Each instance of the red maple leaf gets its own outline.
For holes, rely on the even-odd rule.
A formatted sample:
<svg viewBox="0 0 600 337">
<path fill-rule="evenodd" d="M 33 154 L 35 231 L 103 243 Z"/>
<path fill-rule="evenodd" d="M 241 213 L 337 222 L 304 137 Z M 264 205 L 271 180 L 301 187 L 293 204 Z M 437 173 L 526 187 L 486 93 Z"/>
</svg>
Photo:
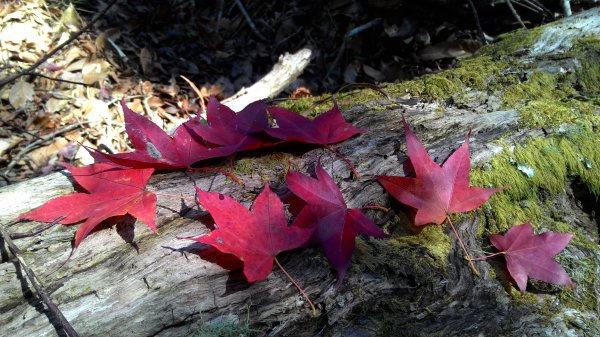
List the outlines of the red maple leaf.
<svg viewBox="0 0 600 337">
<path fill-rule="evenodd" d="M 111 155 L 92 150 L 88 151 L 97 162 L 113 162 L 120 165 L 135 168 L 148 168 L 163 169 L 186 168 L 199 161 L 219 157 L 227 157 L 236 151 L 234 147 L 221 147 L 211 148 L 203 144 L 203 140 L 192 132 L 189 125 L 193 120 L 188 121 L 178 127 L 172 137 L 153 122 L 129 109 L 124 101 L 120 101 L 124 114 L 126 131 L 135 151 L 128 153 L 122 153 Z"/>
<path fill-rule="evenodd" d="M 524 224 L 510 228 L 505 235 L 494 234 L 489 237 L 490 242 L 501 252 L 493 255 L 502 254 L 505 256 L 508 270 L 511 276 L 515 281 L 522 292 L 526 290 L 527 281 L 529 277 L 550 283 L 573 286 L 573 283 L 561 265 L 554 260 L 554 256 L 565 248 L 574 235 L 554 232 L 547 232 L 534 236 L 532 227 L 528 222 Z"/>
<path fill-rule="evenodd" d="M 74 167 L 67 164 L 63 164 L 70 172 L 79 185 L 90 193 L 76 193 L 54 198 L 33 211 L 20 215 L 18 219 L 27 219 L 45 222 L 51 222 L 60 217 L 65 217 L 58 223 L 65 224 L 73 224 L 87 219 L 78 229 L 75 236 L 75 248 L 98 225 L 104 220 L 111 217 L 129 214 L 144 222 L 156 233 L 156 227 L 155 222 L 156 196 L 152 193 L 145 190 L 146 184 L 154 169 L 123 169 L 110 164 L 101 163 L 79 168 Z"/>
<path fill-rule="evenodd" d="M 396 176 L 378 176 L 377 179 L 389 193 L 402 203 L 417 209 L 414 223 L 417 227 L 431 223 L 442 224 L 449 214 L 470 211 L 480 206 L 490 198 L 492 194 L 504 188 L 481 188 L 469 186 L 469 179 L 470 163 L 468 146 L 470 133 L 461 147 L 448 158 L 442 166 L 433 161 L 421 143 L 411 131 L 403 117 L 406 140 L 407 151 L 415 173 L 415 178 Z"/>
<path fill-rule="evenodd" d="M 237 114 L 227 106 L 223 105 L 213 96 L 211 96 L 207 105 L 207 119 L 208 125 L 202 124 L 198 119 L 188 125 L 196 134 L 209 143 L 234 149 L 234 152 L 256 149 L 274 145 L 276 142 L 263 132 L 269 127 L 266 111 L 266 106 L 262 101 L 257 101 L 250 104 Z"/>
<path fill-rule="evenodd" d="M 268 134 L 276 138 L 284 140 L 324 145 L 329 144 L 334 144 L 345 140 L 357 134 L 363 133 L 367 131 L 355 127 L 351 124 L 346 122 L 340 110 L 335 102 L 333 108 L 312 120 L 291 111 L 278 107 L 269 107 L 268 111 L 277 122 L 278 128 L 272 128 L 265 130 Z"/>
<path fill-rule="evenodd" d="M 284 210 L 283 204 L 277 195 L 267 185 L 256 199 L 251 210 L 249 210 L 231 198 L 222 194 L 213 192 L 206 192 L 196 187 L 199 202 L 211 215 L 215 222 L 217 229 L 206 235 L 192 239 L 192 240 L 213 246 L 223 253 L 233 254 L 244 262 L 243 272 L 249 283 L 265 279 L 271 273 L 274 259 L 278 253 L 297 248 L 305 244 L 312 233 L 311 229 L 288 225 Z"/>
<path fill-rule="evenodd" d="M 319 161 L 316 166 L 316 179 L 293 171 L 287 173 L 286 182 L 290 191 L 307 203 L 294 221 L 295 226 L 315 229 L 311 240 L 322 247 L 326 256 L 338 272 L 338 278 L 337 285 L 339 286 L 350 263 L 355 244 L 355 237 L 359 233 L 376 237 L 383 237 L 387 235 L 358 209 L 348 209 L 341 193 L 332 177 L 322 168 Z"/>
</svg>

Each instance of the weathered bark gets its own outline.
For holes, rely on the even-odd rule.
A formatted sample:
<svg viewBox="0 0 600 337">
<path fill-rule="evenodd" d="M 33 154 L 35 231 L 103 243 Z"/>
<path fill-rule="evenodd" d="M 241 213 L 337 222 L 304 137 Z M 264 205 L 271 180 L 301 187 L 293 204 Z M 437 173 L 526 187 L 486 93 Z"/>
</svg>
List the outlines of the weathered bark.
<svg viewBox="0 0 600 337">
<path fill-rule="evenodd" d="M 442 162 L 464 139 L 467 130 L 472 129 L 471 156 L 473 165 L 483 165 L 499 152 L 498 139 L 509 145 L 541 137 L 552 137 L 559 128 L 534 128 L 521 124 L 519 109 L 501 109 L 495 94 L 487 92 L 476 102 L 462 108 L 448 106 L 440 113 L 438 104 L 396 97 L 392 101 L 376 100 L 360 103 L 344 111 L 347 119 L 370 132 L 340 144 L 338 150 L 352 162 L 362 177 L 355 181 L 343 162 L 319 148 L 310 150 L 299 156 L 266 153 L 243 159 L 252 172 L 240 175 L 246 184 L 240 186 L 220 176 L 179 172 L 160 174 L 153 177 L 149 185 L 152 191 L 193 196 L 195 184 L 205 190 L 218 191 L 249 203 L 266 181 L 281 182 L 289 161 L 303 172 L 311 172 L 318 157 L 333 175 L 350 207 L 377 204 L 391 207 L 393 211 L 387 214 L 370 210 L 369 215 L 391 235 L 390 239 L 358 238 L 352 265 L 339 291 L 334 290 L 335 274 L 317 248 L 281 254 L 280 260 L 292 276 L 304 287 L 318 307 L 318 317 L 313 317 L 296 290 L 277 268 L 265 281 L 247 284 L 239 271 L 231 272 L 214 263 L 229 264 L 211 249 L 176 238 L 205 234 L 210 230 L 199 221 L 207 215 L 188 201 L 159 197 L 157 222 L 160 235 L 154 235 L 143 225 L 119 225 L 118 230 L 102 230 L 88 237 L 65 266 L 60 266 L 69 256 L 75 226 L 57 226 L 37 236 L 16 241 L 27 260 L 47 288 L 57 288 L 51 296 L 81 336 L 187 336 L 204 323 L 223 317 L 236 317 L 243 326 L 246 322 L 262 336 L 471 336 L 492 335 L 515 336 L 600 335 L 598 301 L 573 294 L 575 301 L 563 302 L 558 294 L 568 290 L 558 287 L 529 296 L 517 297 L 503 270 L 501 259 L 477 263 L 483 277 L 477 278 L 472 274 L 454 238 L 449 238 L 449 254 L 440 258 L 425 239 L 422 244 L 410 244 L 410 239 L 418 235 L 406 230 L 406 214 L 372 178 L 376 175 L 402 175 L 404 137 L 400 121 L 403 114 L 437 162 Z M 0 336 L 59 336 L 43 306 L 34 294 L 15 259 L 1 245 L 0 284 Z M 51 198 L 73 191 L 67 173 L 58 173 L 0 189 L 0 222 L 4 225 L 21 213 L 39 205 Z M 542 206 L 545 212 L 559 211 L 563 218 L 576 219 L 571 226 L 598 243 L 597 201 L 583 192 L 573 180 L 562 193 L 548 194 Z M 530 69 L 574 71 L 584 61 L 573 55 L 553 57 L 562 47 L 549 49 L 549 54 L 534 46 L 537 55 L 516 52 L 513 61 L 528 62 Z M 486 219 L 475 216 L 456 224 L 468 248 L 473 252 L 489 251 L 489 242 L 475 233 L 475 226 Z M 600 254 L 598 248 L 569 245 L 567 254 L 589 261 L 591 270 L 600 270 Z M 598 277 L 578 286 L 587 294 L 600 294 Z M 22 221 L 9 227 L 9 232 L 24 232 L 41 224 Z M 593 27 L 587 26 L 587 32 L 598 35 L 600 22 Z M 595 10 L 584 14 L 600 17 L 600 11 Z M 281 183 L 272 183 L 275 190 L 281 191 Z M 600 163 L 593 163 L 591 170 L 599 170 Z M 577 271 L 565 265 L 570 274 Z"/>
</svg>

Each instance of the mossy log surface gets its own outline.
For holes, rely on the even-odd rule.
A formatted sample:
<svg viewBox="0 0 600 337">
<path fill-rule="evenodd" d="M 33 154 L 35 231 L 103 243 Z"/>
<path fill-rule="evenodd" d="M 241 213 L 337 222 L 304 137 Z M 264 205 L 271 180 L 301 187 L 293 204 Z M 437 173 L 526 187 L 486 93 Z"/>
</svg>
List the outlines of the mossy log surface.
<svg viewBox="0 0 600 337">
<path fill-rule="evenodd" d="M 312 317 L 301 296 L 278 268 L 266 280 L 248 285 L 240 271 L 227 270 L 237 264 L 234 260 L 225 261 L 213 249 L 179 238 L 207 234 L 207 215 L 192 202 L 159 196 L 157 221 L 159 236 L 142 224 L 123 224 L 91 234 L 63 267 L 69 255 L 76 226 L 56 226 L 34 237 L 16 240 L 27 261 L 80 336 L 191 336 L 198 328 L 227 318 L 261 336 L 600 336 L 600 281 L 599 217 L 600 171 L 599 103 L 600 70 L 600 8 L 527 32 L 516 32 L 466 60 L 458 68 L 415 81 L 386 85 L 391 101 L 366 90 L 338 96 L 347 119 L 369 132 L 340 144 L 336 149 L 354 163 L 362 178 L 354 180 L 344 162 L 322 149 L 304 149 L 294 154 L 266 152 L 237 159 L 235 165 L 245 185 L 239 185 L 221 176 L 176 172 L 155 175 L 148 186 L 151 191 L 193 197 L 195 184 L 204 190 L 217 191 L 249 204 L 268 180 L 279 193 L 287 167 L 311 173 L 318 158 L 338 183 L 349 206 L 380 205 L 391 208 L 389 213 L 369 209 L 368 215 L 390 235 L 390 239 L 357 238 L 352 264 L 339 291 L 334 289 L 336 276 L 318 248 L 283 253 L 278 257 L 287 270 L 306 290 L 318 307 L 318 317 Z M 549 230 L 575 233 L 576 237 L 558 259 L 578 285 L 573 289 L 532 281 L 524 294 L 519 293 L 508 277 L 501 257 L 476 263 L 482 277 L 473 276 L 448 226 L 428 226 L 418 233 L 409 230 L 406 209 L 394 201 L 373 178 L 377 175 L 403 175 L 402 164 L 406 161 L 402 114 L 439 164 L 460 145 L 471 128 L 472 183 L 481 187 L 508 185 L 478 211 L 452 217 L 473 256 L 493 252 L 486 234 L 500 232 L 530 219 L 537 232 Z M 0 243 L 0 336 L 61 336 L 42 303 L 38 300 L 14 257 Z M 58 173 L 0 189 L 0 223 L 4 226 L 18 215 L 54 197 L 74 191 L 67 173 Z M 6 228 L 10 233 L 25 232 L 41 224 L 21 221 Z M 312 100 L 293 102 L 295 108 L 310 106 Z M 534 173 L 530 178 L 521 171 L 528 166 Z"/>
</svg>

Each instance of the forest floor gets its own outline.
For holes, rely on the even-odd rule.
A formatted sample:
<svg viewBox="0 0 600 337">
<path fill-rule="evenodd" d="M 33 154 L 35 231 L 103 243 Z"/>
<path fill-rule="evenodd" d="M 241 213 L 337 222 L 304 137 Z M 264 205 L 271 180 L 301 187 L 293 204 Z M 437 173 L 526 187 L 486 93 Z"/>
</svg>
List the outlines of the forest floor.
<svg viewBox="0 0 600 337">
<path fill-rule="evenodd" d="M 458 57 L 468 55 L 501 34 L 524 26 L 531 28 L 555 19 L 564 13 L 556 0 L 548 8 L 537 1 L 513 1 L 514 13 L 506 3 L 477 0 L 476 15 L 467 1 L 459 2 L 438 0 L 418 1 L 337 0 L 321 1 L 253 1 L 229 0 L 197 1 L 190 0 L 142 1 L 81 0 L 74 2 L 33 0 L 29 1 L 3 1 L 0 6 L 0 187 L 60 169 L 60 162 L 84 165 L 92 162 L 83 145 L 115 153 L 129 150 L 123 119 L 117 104 L 123 98 L 133 110 L 146 115 L 165 130 L 172 130 L 191 115 L 203 112 L 204 103 L 211 94 L 223 99 L 254 83 L 267 74 L 282 54 L 308 47 L 312 52 L 312 60 L 301 76 L 278 97 L 286 98 L 336 92 L 348 84 L 394 82 L 454 67 Z M 194 89 L 181 76 L 189 78 L 199 89 Z M 11 81 L 5 81 L 15 74 L 23 75 Z M 82 34 L 70 42 L 71 37 L 83 30 Z M 481 30 L 477 29 L 476 18 L 480 21 Z M 573 6 L 573 12 L 585 9 Z M 57 52 L 46 58 L 55 47 Z"/>
</svg>

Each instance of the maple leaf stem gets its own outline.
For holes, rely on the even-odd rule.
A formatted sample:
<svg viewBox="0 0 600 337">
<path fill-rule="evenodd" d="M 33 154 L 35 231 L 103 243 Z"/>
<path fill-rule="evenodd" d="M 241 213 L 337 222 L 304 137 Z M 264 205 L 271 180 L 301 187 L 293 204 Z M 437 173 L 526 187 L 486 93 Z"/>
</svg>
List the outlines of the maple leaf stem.
<svg viewBox="0 0 600 337">
<path fill-rule="evenodd" d="M 469 265 L 475 275 L 479 277 L 481 276 L 477 269 L 476 268 L 466 248 L 462 239 L 457 230 L 451 221 L 449 216 L 446 217 L 446 218 L 452 229 L 469 263 Z"/>
<path fill-rule="evenodd" d="M 327 145 L 323 146 L 329 151 L 335 155 L 343 161 L 344 161 L 353 174 L 357 179 L 361 177 L 355 169 L 353 165 L 349 162 L 347 158 L 346 158 L 338 152 Z"/>
<path fill-rule="evenodd" d="M 314 305 L 306 293 L 295 281 L 287 272 L 284 268 L 280 263 L 276 257 L 274 257 L 274 260 L 278 266 L 282 271 L 294 285 L 299 291 L 302 295 L 307 301 L 311 307 L 313 316 L 317 316 L 317 312 L 315 307 Z"/>
<path fill-rule="evenodd" d="M 159 196 L 163 196 L 173 198 L 177 198 L 177 199 L 190 201 L 195 203 L 197 201 L 193 198 L 180 196 L 179 195 L 164 193 L 160 193 L 152 192 L 156 195 Z"/>
<path fill-rule="evenodd" d="M 488 258 L 500 255 L 503 255 L 507 253 L 505 252 L 498 252 L 489 255 L 481 256 L 483 257 L 471 258 L 468 260 L 473 261 L 480 261 L 488 259 Z"/>
<path fill-rule="evenodd" d="M 389 209 L 382 206 L 376 205 L 367 205 L 360 208 L 361 210 L 364 209 L 375 209 L 380 210 L 384 212 L 389 212 Z"/>
<path fill-rule="evenodd" d="M 224 170 L 213 168 L 193 168 L 191 167 L 187 170 L 194 171 L 198 171 L 215 172 L 220 173 L 230 178 L 235 182 L 241 185 L 243 185 L 242 184 L 241 180 L 232 173 Z"/>
</svg>

